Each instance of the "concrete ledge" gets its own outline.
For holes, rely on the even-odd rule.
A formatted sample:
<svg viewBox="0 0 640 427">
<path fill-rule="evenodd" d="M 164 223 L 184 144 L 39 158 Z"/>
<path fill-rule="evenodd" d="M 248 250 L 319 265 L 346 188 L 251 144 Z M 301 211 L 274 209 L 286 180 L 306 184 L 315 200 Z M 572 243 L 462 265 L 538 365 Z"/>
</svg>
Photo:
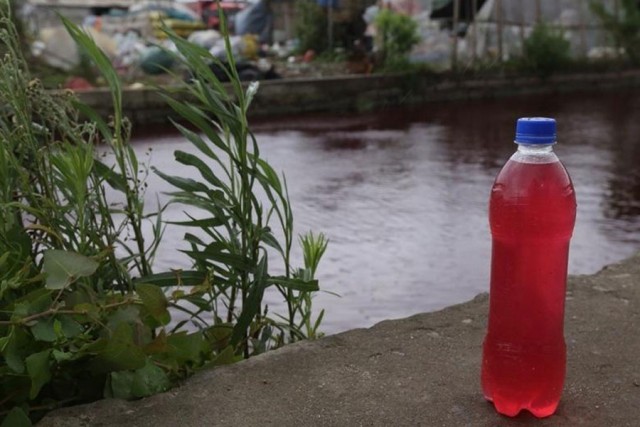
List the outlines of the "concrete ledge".
<svg viewBox="0 0 640 427">
<path fill-rule="evenodd" d="M 271 116 L 307 112 L 326 112 L 369 111 L 403 105 L 413 105 L 439 101 L 519 96 L 534 94 L 606 90 L 640 87 L 640 69 L 616 72 L 575 74 L 554 76 L 545 81 L 532 77 L 495 77 L 466 79 L 429 74 L 409 74 L 358 76 L 348 76 L 318 79 L 298 79 L 263 81 L 251 110 L 252 116 Z M 154 89 L 125 89 L 123 96 L 123 107 L 126 115 L 137 125 L 167 122 L 167 117 L 177 117 Z M 111 113 L 112 106 L 109 92 L 103 89 L 78 92 L 79 98 L 107 118 Z"/>
<path fill-rule="evenodd" d="M 166 393 L 136 402 L 110 400 L 56 411 L 39 423 L 41 427 L 122 426 L 134 427 L 268 426 L 506 426 L 515 425 L 568 426 L 636 426 L 640 423 L 640 286 L 640 255 L 607 268 L 593 276 L 570 277 L 567 296 L 566 335 L 568 347 L 568 373 L 563 400 L 556 415 L 542 421 L 523 414 L 515 421 L 499 416 L 482 397 L 479 384 L 480 358 L 489 300 L 484 294 L 467 303 L 401 320 L 385 321 L 371 328 L 350 331 L 313 342 L 302 342 L 231 366 L 197 374 L 181 387 Z"/>
</svg>

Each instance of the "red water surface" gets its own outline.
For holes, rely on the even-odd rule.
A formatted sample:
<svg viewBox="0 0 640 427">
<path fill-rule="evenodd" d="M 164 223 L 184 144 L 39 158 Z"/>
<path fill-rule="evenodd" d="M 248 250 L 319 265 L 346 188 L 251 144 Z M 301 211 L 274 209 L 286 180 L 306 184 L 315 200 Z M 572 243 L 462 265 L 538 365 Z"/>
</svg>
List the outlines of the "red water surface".
<svg viewBox="0 0 640 427">
<path fill-rule="evenodd" d="M 525 408 L 538 417 L 545 417 L 554 413 L 560 400 L 565 375 L 566 349 L 563 332 L 564 308 L 569 242 L 575 221 L 576 205 L 574 190 L 567 172 L 559 161 L 541 164 L 522 163 L 510 159 L 499 174 L 493 187 L 490 202 L 490 222 L 493 239 L 488 333 L 485 339 L 482 369 L 482 384 L 485 397 L 493 402 L 498 412 L 513 417 Z"/>
</svg>

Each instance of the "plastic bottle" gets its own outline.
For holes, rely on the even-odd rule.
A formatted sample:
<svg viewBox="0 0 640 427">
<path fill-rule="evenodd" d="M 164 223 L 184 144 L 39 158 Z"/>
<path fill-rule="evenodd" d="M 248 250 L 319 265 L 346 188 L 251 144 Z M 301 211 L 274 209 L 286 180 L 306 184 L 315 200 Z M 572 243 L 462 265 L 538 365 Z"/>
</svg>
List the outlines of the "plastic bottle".
<svg viewBox="0 0 640 427">
<path fill-rule="evenodd" d="M 485 398 L 493 403 L 500 414 L 514 417 L 524 408 L 537 417 L 545 417 L 554 414 L 560 399 L 566 370 L 566 347 L 563 334 L 564 310 L 569 244 L 575 222 L 576 204 L 574 189 L 569 175 L 553 151 L 556 140 L 556 123 L 554 119 L 542 118 L 522 118 L 517 121 L 516 134 L 517 152 L 510 158 L 497 177 L 491 192 L 489 213 L 492 238 L 492 249 L 490 303 L 488 330 L 484 343 L 481 380 Z"/>
</svg>

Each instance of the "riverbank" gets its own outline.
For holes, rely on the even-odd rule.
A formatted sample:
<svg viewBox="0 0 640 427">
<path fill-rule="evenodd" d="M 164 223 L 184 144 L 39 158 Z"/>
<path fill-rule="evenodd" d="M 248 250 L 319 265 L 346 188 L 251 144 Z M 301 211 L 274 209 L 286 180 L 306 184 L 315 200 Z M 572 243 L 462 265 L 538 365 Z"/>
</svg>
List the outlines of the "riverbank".
<svg viewBox="0 0 640 427">
<path fill-rule="evenodd" d="M 295 113 L 330 112 L 361 112 L 378 110 L 400 106 L 425 104 L 430 102 L 511 97 L 535 94 L 545 94 L 600 91 L 640 87 L 640 70 L 625 70 L 623 71 L 556 75 L 544 80 L 534 77 L 515 76 L 499 77 L 480 77 L 464 78 L 460 76 L 415 73 L 409 74 L 350 76 L 323 78 L 274 80 L 260 82 L 260 89 L 253 103 L 251 114 L 255 117 L 277 116 Z M 125 88 L 123 96 L 123 108 L 126 116 L 136 125 L 166 123 L 169 117 L 175 118 L 176 114 L 169 108 L 156 88 Z M 77 92 L 80 99 L 106 118 L 111 114 L 111 96 L 105 88 Z"/>
<path fill-rule="evenodd" d="M 481 345 L 485 330 L 488 299 L 484 294 L 469 302 L 439 311 L 381 323 L 369 329 L 353 330 L 316 341 L 298 343 L 231 366 L 200 373 L 175 390 L 136 402 L 107 400 L 54 412 L 40 423 L 41 427 L 122 426 L 237 426 L 361 425 L 384 426 L 491 426 L 512 425 L 513 421 L 498 415 L 482 397 L 479 384 Z M 607 267 L 593 276 L 570 276 L 567 293 L 566 336 L 568 351 L 568 372 L 563 399 L 556 415 L 545 420 L 537 420 L 527 414 L 519 416 L 518 425 L 561 426 L 634 426 L 638 424 L 637 410 L 640 401 L 640 254 L 625 261 Z"/>
</svg>

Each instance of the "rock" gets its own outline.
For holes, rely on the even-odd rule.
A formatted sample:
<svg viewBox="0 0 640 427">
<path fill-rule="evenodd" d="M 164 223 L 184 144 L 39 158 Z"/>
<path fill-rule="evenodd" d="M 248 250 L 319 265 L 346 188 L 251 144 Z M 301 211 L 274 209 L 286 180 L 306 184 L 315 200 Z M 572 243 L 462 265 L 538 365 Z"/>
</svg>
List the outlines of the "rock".
<svg viewBox="0 0 640 427">
<path fill-rule="evenodd" d="M 484 294 L 471 301 L 437 312 L 418 315 L 403 320 L 385 321 L 369 329 L 353 330 L 316 341 L 298 343 L 231 366 L 200 373 L 170 392 L 134 402 L 110 400 L 59 410 L 48 415 L 39 425 L 43 427 L 117 426 L 140 427 L 179 426 L 183 427 L 218 426 L 416 426 L 513 426 L 513 421 L 498 415 L 482 396 L 479 383 L 481 346 L 485 331 L 488 297 Z M 518 425 L 554 426 L 635 426 L 640 405 L 640 291 L 640 255 L 590 276 L 571 277 L 569 284 L 572 299 L 567 302 L 566 338 L 568 346 L 568 373 L 563 399 L 555 416 L 540 421 L 527 414 L 519 416 Z"/>
</svg>

